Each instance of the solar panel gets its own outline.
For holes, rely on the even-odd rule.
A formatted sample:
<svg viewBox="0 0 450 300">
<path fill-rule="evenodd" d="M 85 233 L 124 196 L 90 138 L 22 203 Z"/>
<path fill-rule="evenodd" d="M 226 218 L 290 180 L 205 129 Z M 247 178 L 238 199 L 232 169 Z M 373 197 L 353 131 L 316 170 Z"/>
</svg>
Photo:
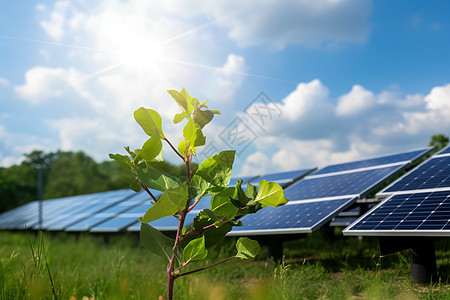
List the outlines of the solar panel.
<svg viewBox="0 0 450 300">
<path fill-rule="evenodd" d="M 406 152 L 383 156 L 369 159 L 356 161 L 345 163 L 330 165 L 314 173 L 316 174 L 314 175 L 321 174 L 339 172 L 347 170 L 351 170 L 376 166 L 395 163 L 404 162 L 414 161 L 419 158 L 433 149 L 432 147 L 426 147 L 428 148 L 423 148 Z"/>
<path fill-rule="evenodd" d="M 448 146 L 444 148 L 436 155 L 446 154 L 450 154 L 450 146 Z"/>
<path fill-rule="evenodd" d="M 397 180 L 381 192 L 380 195 L 392 194 L 344 230 L 344 234 L 348 235 L 405 236 L 450 236 L 450 157 L 449 146 Z"/>
<path fill-rule="evenodd" d="M 300 170 L 289 171 L 283 172 L 266 174 L 259 177 L 253 180 L 252 179 L 252 184 L 256 186 L 258 186 L 260 180 L 265 180 L 269 182 L 275 182 L 282 186 L 283 187 L 285 187 L 297 180 L 305 176 L 315 170 L 316 169 L 302 169 Z"/>
<path fill-rule="evenodd" d="M 240 227 L 233 227 L 233 231 L 229 233 L 230 236 L 241 235 L 261 235 L 274 234 L 303 233 L 312 232 L 327 222 L 341 210 L 353 203 L 353 197 L 345 197 L 344 198 L 316 201 L 306 201 L 297 203 L 293 202 L 283 206 L 275 208 L 269 207 L 263 209 L 254 214 L 245 216 L 242 220 L 244 226 Z"/>
<path fill-rule="evenodd" d="M 394 155 L 387 158 L 380 157 L 373 160 L 366 160 L 372 163 L 376 161 L 383 165 L 373 165 L 362 168 L 361 164 L 351 163 L 345 164 L 347 169 L 351 165 L 357 169 L 338 170 L 326 167 L 329 171 L 324 172 L 320 170 L 291 185 L 285 189 L 285 196 L 290 201 L 287 205 L 276 208 L 265 208 L 252 215 L 247 215 L 242 218 L 244 226 L 240 228 L 235 227 L 229 235 L 252 235 L 278 233 L 280 234 L 312 232 L 338 215 L 341 211 L 355 203 L 357 199 L 371 193 L 381 184 L 405 168 L 411 161 L 402 161 L 406 158 L 417 159 L 431 150 L 427 148 L 422 150 L 421 154 L 415 151 Z"/>
<path fill-rule="evenodd" d="M 116 203 L 101 211 L 93 214 L 86 218 L 65 228 L 66 231 L 86 231 L 100 224 L 109 219 L 118 215 L 118 214 L 126 212 L 131 209 L 137 205 L 142 204 L 149 201 L 150 196 L 144 192 L 140 192 L 142 193 L 132 195 L 132 197 L 126 199 L 126 200 Z M 153 195 L 157 196 L 161 193 L 157 191 L 152 191 Z M 149 207 L 148 203 L 146 207 Z"/>
<path fill-rule="evenodd" d="M 428 189 L 434 189 L 450 187 L 450 154 L 443 154 L 443 156 L 435 156 L 425 162 L 398 180 L 379 193 L 379 195 L 388 194 L 401 191 L 408 191 Z"/>
<path fill-rule="evenodd" d="M 33 201 L 3 213 L 0 216 L 0 229 L 25 229 L 24 225 L 30 218 L 30 214 L 32 217 L 34 213 L 38 212 L 38 201 Z"/>
<path fill-rule="evenodd" d="M 68 201 L 67 206 L 65 210 L 51 216 L 51 218 L 48 218 L 49 222 L 45 222 L 45 226 L 42 228 L 49 230 L 63 230 L 72 225 L 87 218 L 88 217 L 126 199 L 134 194 L 134 192 L 130 190 L 119 190 L 117 191 L 111 191 L 80 196 L 72 201 Z"/>
<path fill-rule="evenodd" d="M 359 196 L 384 179 L 391 174 L 400 169 L 403 165 L 395 165 L 382 168 L 368 169 L 355 172 L 326 174 L 318 175 L 313 174 L 288 187 L 285 191 L 285 195 L 287 199 L 297 200 L 301 200 L 349 195 L 354 197 Z"/>
<path fill-rule="evenodd" d="M 450 191 L 439 191 L 437 192 L 430 192 L 399 194 L 394 194 L 386 199 L 361 218 L 344 230 L 344 234 L 351 235 L 374 235 L 378 236 L 389 235 L 414 236 L 450 236 Z"/>
</svg>

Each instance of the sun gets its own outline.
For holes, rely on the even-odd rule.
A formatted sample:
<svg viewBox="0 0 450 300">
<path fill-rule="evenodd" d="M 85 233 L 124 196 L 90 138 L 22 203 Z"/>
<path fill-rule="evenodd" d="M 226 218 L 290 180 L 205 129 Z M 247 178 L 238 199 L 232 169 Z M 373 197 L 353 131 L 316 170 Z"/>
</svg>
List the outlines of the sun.
<svg viewBox="0 0 450 300">
<path fill-rule="evenodd" d="M 137 38 L 135 39 L 124 39 L 123 43 L 118 51 L 118 57 L 120 62 L 124 65 L 133 68 L 146 69 L 150 69 L 157 68 L 159 63 L 163 60 L 163 52 L 162 47 L 160 43 L 154 39 Z"/>
</svg>

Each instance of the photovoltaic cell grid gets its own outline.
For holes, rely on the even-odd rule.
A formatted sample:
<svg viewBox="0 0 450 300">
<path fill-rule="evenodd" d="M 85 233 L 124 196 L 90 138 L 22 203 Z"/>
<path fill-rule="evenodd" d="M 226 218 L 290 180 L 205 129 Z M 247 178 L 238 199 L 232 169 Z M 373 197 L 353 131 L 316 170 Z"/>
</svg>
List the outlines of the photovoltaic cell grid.
<svg viewBox="0 0 450 300">
<path fill-rule="evenodd" d="M 406 236 L 450 236 L 450 182 L 449 177 L 450 167 L 450 147 L 447 147 L 411 171 L 400 178 L 380 193 L 384 195 L 391 193 L 391 195 L 343 231 L 345 235 Z"/>
<path fill-rule="evenodd" d="M 122 201 L 114 204 L 105 209 L 95 213 L 65 228 L 66 231 L 87 231 L 96 226 L 96 225 L 100 225 L 107 220 L 111 219 L 119 214 L 127 211 L 138 205 L 142 204 L 147 202 L 148 206 L 150 202 L 149 200 L 150 196 L 146 192 L 142 191 L 141 193 L 133 195 L 133 196 Z M 157 197 L 160 192 L 152 190 L 152 193 Z"/>
<path fill-rule="evenodd" d="M 346 163 L 331 165 L 321 169 L 315 173 L 315 175 L 320 174 L 338 172 L 348 170 L 371 167 L 376 166 L 389 164 L 401 162 L 413 161 L 421 157 L 425 154 L 424 151 L 428 152 L 432 150 L 432 147 L 428 147 L 401 153 L 384 156 L 370 159 L 362 160 Z"/>
<path fill-rule="evenodd" d="M 289 187 L 285 191 L 285 195 L 287 199 L 298 200 L 302 200 L 350 195 L 359 196 L 373 185 L 383 180 L 388 176 L 401 168 L 404 165 L 396 165 L 392 166 L 347 173 L 334 173 L 327 176 L 320 176 L 316 177 L 315 174 L 308 176 L 304 179 Z"/>
<path fill-rule="evenodd" d="M 403 161 L 404 156 L 400 154 L 396 156 L 401 158 L 398 162 L 380 165 L 363 168 L 359 165 L 350 163 L 358 169 L 327 173 L 320 170 L 288 187 L 285 191 L 285 197 L 291 201 L 286 205 L 276 208 L 265 208 L 255 214 L 246 216 L 242 218 L 244 226 L 240 228 L 235 227 L 229 235 L 252 235 L 278 233 L 280 234 L 312 232 L 329 221 L 341 211 L 353 204 L 357 198 L 369 194 L 380 184 L 404 169 L 407 164 L 428 152 L 429 148 L 408 155 L 411 160 Z M 311 216 L 311 208 L 314 208 L 316 212 L 321 212 Z M 380 157 L 377 161 L 384 162 L 388 161 Z"/>
<path fill-rule="evenodd" d="M 351 235 L 374 235 L 378 236 L 389 235 L 414 236 L 416 235 L 439 236 L 450 236 L 450 191 L 440 191 L 438 192 L 412 193 L 404 194 L 394 194 L 381 203 L 357 221 L 344 230 L 344 234 Z"/>
<path fill-rule="evenodd" d="M 389 194 L 395 192 L 429 189 L 445 188 L 450 187 L 450 154 L 442 154 L 431 158 L 389 186 L 378 194 Z"/>
<path fill-rule="evenodd" d="M 242 220 L 244 226 L 240 227 L 233 227 L 233 231 L 229 233 L 230 236 L 243 235 L 257 235 L 280 234 L 311 232 L 319 228 L 330 219 L 334 215 L 336 211 L 341 210 L 351 204 L 352 197 L 338 199 L 306 202 L 302 202 L 290 205 L 285 205 L 277 208 L 269 207 L 263 209 L 254 214 L 245 216 Z"/>
<path fill-rule="evenodd" d="M 42 201 L 42 228 L 52 230 L 62 230 L 67 226 L 77 221 L 79 215 L 87 214 L 96 212 L 105 208 L 134 194 L 131 190 L 120 190 L 118 191 L 111 191 L 86 195 L 68 197 Z M 25 229 L 25 225 L 27 228 L 40 229 L 39 218 L 39 201 L 34 201 L 0 215 L 0 229 Z"/>
</svg>

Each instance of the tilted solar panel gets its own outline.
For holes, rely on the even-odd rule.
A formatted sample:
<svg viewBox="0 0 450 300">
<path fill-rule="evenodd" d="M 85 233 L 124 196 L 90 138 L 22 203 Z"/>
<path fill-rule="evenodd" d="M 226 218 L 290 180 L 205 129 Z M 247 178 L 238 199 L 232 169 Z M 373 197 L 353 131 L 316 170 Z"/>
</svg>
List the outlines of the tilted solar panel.
<svg viewBox="0 0 450 300">
<path fill-rule="evenodd" d="M 315 169 L 302 169 L 300 170 L 288 171 L 284 172 L 274 173 L 262 175 L 258 178 L 257 179 L 252 181 L 253 186 L 254 185 L 258 185 L 259 181 L 261 180 L 265 180 L 269 182 L 275 182 L 284 187 L 301 178 L 313 171 Z"/>
<path fill-rule="evenodd" d="M 437 155 L 446 154 L 450 154 L 450 146 L 446 146 L 448 147 L 443 148 L 441 151 L 436 154 Z"/>
<path fill-rule="evenodd" d="M 331 165 L 324 168 L 314 173 L 315 175 L 320 174 L 339 172 L 347 170 L 352 170 L 356 169 L 382 165 L 395 163 L 413 161 L 421 157 L 426 153 L 432 150 L 432 147 L 426 147 L 428 148 L 423 148 L 406 152 L 389 155 L 363 160 L 356 161 L 345 163 Z"/>
<path fill-rule="evenodd" d="M 450 236 L 450 159 L 449 146 L 430 158 L 425 162 L 401 177 L 385 189 L 378 195 L 391 195 L 344 230 L 344 234 L 349 235 L 403 236 Z"/>
<path fill-rule="evenodd" d="M 379 193 L 379 195 L 388 194 L 395 192 L 406 191 L 441 188 L 450 187 L 450 156 L 446 154 L 445 156 L 436 156 L 431 158 L 395 182 Z"/>
<path fill-rule="evenodd" d="M 292 200 L 299 200 L 351 195 L 349 196 L 359 196 L 394 172 L 400 169 L 403 165 L 395 165 L 382 168 L 370 169 L 356 172 L 340 173 L 332 173 L 336 175 L 325 174 L 318 176 L 314 174 L 303 179 L 287 188 L 285 191 L 286 198 Z"/>
<path fill-rule="evenodd" d="M 315 201 L 307 201 L 295 203 L 291 203 L 277 208 L 268 207 L 261 210 L 254 214 L 248 215 L 242 218 L 243 227 L 233 227 L 233 231 L 229 233 L 230 236 L 241 235 L 263 235 L 272 234 L 303 233 L 312 232 L 327 222 L 333 217 L 338 214 L 340 210 L 344 209 L 353 202 L 354 197 L 346 197 L 338 199 Z"/>
<path fill-rule="evenodd" d="M 345 235 L 374 235 L 378 236 L 389 235 L 412 236 L 450 236 L 450 191 L 439 191 L 437 192 L 430 192 L 399 194 L 394 194 L 386 199 L 343 231 Z"/>
</svg>

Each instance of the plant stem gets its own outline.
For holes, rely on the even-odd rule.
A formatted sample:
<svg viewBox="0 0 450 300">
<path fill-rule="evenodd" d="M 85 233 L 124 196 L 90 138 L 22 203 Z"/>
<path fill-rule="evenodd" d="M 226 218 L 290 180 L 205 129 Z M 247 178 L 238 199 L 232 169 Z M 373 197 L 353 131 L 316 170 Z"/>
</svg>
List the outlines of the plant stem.
<svg viewBox="0 0 450 300">
<path fill-rule="evenodd" d="M 141 183 L 142 188 L 149 194 L 156 204 L 157 200 L 157 199 L 151 192 L 145 184 Z"/>
<path fill-rule="evenodd" d="M 171 143 L 167 138 L 164 138 L 164 139 L 169 145 L 176 154 L 184 161 L 186 161 L 185 157 L 181 155 L 178 151 Z"/>
<path fill-rule="evenodd" d="M 191 274 L 204 270 L 208 269 L 217 265 L 228 261 L 232 259 L 236 258 L 236 256 L 233 256 L 228 258 L 213 264 L 208 266 L 191 271 L 185 273 L 179 274 L 174 276 L 174 280 L 175 279 L 179 277 Z"/>
<path fill-rule="evenodd" d="M 202 228 L 198 229 L 196 229 L 190 232 L 185 235 L 182 236 L 182 238 L 184 238 L 196 232 L 205 230 L 207 229 L 215 226 L 214 222 L 213 224 L 211 224 Z"/>
<path fill-rule="evenodd" d="M 183 229 L 185 219 L 189 209 L 189 201 L 187 201 L 185 207 L 181 213 L 179 223 L 177 230 L 176 236 L 173 249 L 174 253 L 172 256 L 167 268 L 168 282 L 168 300 L 172 300 L 173 294 L 174 280 L 178 277 L 174 276 L 174 272 L 175 250 L 178 245 L 180 239 L 182 235 L 182 227 Z M 191 161 L 189 158 L 185 159 L 183 158 L 184 162 L 185 160 L 187 175 L 188 173 L 187 179 L 190 183 L 190 165 Z M 182 157 L 173 147 L 167 139 L 166 140 L 172 148 L 178 154 Z"/>
</svg>

